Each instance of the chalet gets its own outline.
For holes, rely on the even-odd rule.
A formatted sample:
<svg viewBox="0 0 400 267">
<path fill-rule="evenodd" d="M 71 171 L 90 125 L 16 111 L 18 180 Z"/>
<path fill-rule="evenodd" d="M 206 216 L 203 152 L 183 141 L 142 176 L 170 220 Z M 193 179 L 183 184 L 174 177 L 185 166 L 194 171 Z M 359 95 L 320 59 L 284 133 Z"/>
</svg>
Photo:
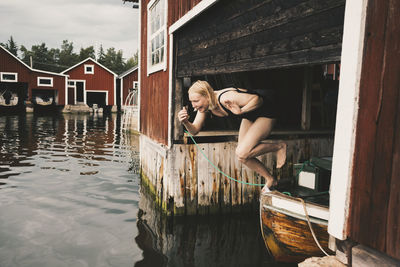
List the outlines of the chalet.
<svg viewBox="0 0 400 267">
<path fill-rule="evenodd" d="M 196 137 L 197 146 L 191 144 L 177 119 L 177 114 L 182 107 L 188 105 L 187 90 L 195 80 L 207 80 L 215 89 L 234 85 L 243 88 L 271 88 L 277 92 L 281 115 L 270 138 L 287 141 L 288 147 L 287 164 L 279 171 L 274 168 L 274 158 L 270 155 L 262 156 L 261 160 L 279 179 L 291 175 L 295 164 L 313 157 L 332 156 L 333 160 L 330 189 L 329 234 L 337 240 L 337 253 L 344 255 L 342 261 L 352 260 L 353 266 L 364 266 L 367 259 L 391 262 L 395 266 L 400 259 L 399 190 L 400 107 L 399 51 L 399 19 L 400 1 L 361 0 L 357 1 L 334 0 L 314 1 L 303 0 L 285 1 L 193 0 L 187 1 L 139 0 L 140 15 L 139 88 L 140 96 L 140 150 L 143 182 L 154 193 L 159 204 L 166 213 L 172 215 L 222 213 L 246 207 L 254 207 L 259 197 L 259 187 L 234 183 L 222 175 L 205 159 L 204 154 L 226 174 L 255 184 L 262 182 L 259 177 L 238 162 L 235 156 L 237 121 L 211 118 L 200 135 Z M 340 83 L 336 75 L 326 75 L 328 66 L 340 66 Z M 195 113 L 189 110 L 192 119 Z"/>
<path fill-rule="evenodd" d="M 9 107 L 15 104 L 16 109 L 25 109 L 25 103 L 42 104 L 50 104 L 60 106 L 65 106 L 65 100 L 67 81 L 67 76 L 62 74 L 33 69 L 0 45 L 0 92 L 1 96 L 0 101 L 1 106 L 5 107 Z"/>
<path fill-rule="evenodd" d="M 138 90 L 138 67 L 136 66 L 119 75 L 118 78 L 120 84 L 119 85 L 120 96 L 119 97 L 120 101 L 118 101 L 118 105 L 123 108 L 127 103 L 129 93 L 134 91 L 137 92 Z M 132 100 L 134 105 L 138 105 L 138 101 L 137 94 L 135 94 L 135 98 L 133 99 Z"/>
<path fill-rule="evenodd" d="M 117 88 L 116 84 L 117 78 L 116 74 L 90 57 L 61 72 L 68 76 L 68 89 L 66 99 L 67 99 L 66 103 L 69 105 L 76 105 L 81 104 L 91 106 L 95 104 L 102 108 L 106 108 L 115 112 L 117 108 Z"/>
</svg>

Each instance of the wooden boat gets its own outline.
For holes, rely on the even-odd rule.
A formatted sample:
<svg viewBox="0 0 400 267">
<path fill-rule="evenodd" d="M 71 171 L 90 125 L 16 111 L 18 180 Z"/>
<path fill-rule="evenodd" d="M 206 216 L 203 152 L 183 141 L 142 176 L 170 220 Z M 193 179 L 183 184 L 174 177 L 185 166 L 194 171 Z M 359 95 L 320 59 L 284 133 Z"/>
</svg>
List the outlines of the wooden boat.
<svg viewBox="0 0 400 267">
<path fill-rule="evenodd" d="M 53 98 L 51 97 L 44 100 L 44 99 L 40 97 L 36 97 L 35 99 L 35 103 L 38 105 L 45 106 L 52 105 L 53 103 Z"/>
<path fill-rule="evenodd" d="M 323 255 L 323 253 L 314 240 L 313 235 L 309 227 L 304 209 L 303 202 L 306 207 L 310 222 L 316 237 L 322 248 L 327 252 L 329 236 L 327 230 L 329 210 L 327 205 L 322 205 L 310 202 L 311 201 L 302 202 L 299 198 L 290 196 L 276 191 L 265 194 L 261 195 L 260 204 L 260 220 L 264 242 L 269 252 L 277 262 L 299 262 L 309 257 Z"/>
<path fill-rule="evenodd" d="M 0 95 L 0 105 L 3 106 L 8 106 L 6 107 L 14 106 L 18 105 L 18 98 L 17 94 L 10 94 L 10 95 L 7 100 L 3 95 Z"/>
</svg>

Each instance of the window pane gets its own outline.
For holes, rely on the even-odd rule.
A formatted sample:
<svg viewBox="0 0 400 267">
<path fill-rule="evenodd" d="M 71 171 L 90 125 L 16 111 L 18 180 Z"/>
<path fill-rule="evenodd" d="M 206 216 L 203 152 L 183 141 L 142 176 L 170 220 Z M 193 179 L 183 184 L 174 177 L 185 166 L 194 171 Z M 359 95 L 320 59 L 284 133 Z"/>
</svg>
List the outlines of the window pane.
<svg viewBox="0 0 400 267">
<path fill-rule="evenodd" d="M 14 74 L 2 74 L 2 80 L 5 80 L 12 81 L 16 80 L 16 75 Z"/>
<path fill-rule="evenodd" d="M 159 34 L 160 38 L 159 36 L 160 40 L 160 47 L 164 45 L 164 31 L 160 31 L 162 32 Z"/>
<path fill-rule="evenodd" d="M 159 35 L 157 35 L 155 39 L 156 48 L 157 50 L 160 46 L 159 39 Z"/>
<path fill-rule="evenodd" d="M 159 57 L 160 57 L 159 52 L 159 50 L 157 50 L 155 54 L 155 64 L 158 64 L 160 62 Z"/>
<path fill-rule="evenodd" d="M 161 51 L 160 62 L 163 62 L 164 58 L 164 48 L 163 47 L 159 50 Z"/>
<path fill-rule="evenodd" d="M 51 84 L 51 80 L 49 79 L 39 79 L 39 83 L 42 84 L 50 85 Z"/>
</svg>

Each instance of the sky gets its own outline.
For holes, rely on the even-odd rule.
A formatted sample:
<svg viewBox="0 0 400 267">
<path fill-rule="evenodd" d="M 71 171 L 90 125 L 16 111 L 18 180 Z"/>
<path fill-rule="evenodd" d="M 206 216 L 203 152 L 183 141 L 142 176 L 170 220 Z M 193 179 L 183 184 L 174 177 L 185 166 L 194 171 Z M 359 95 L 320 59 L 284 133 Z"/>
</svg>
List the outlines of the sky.
<svg viewBox="0 0 400 267">
<path fill-rule="evenodd" d="M 18 46 L 23 45 L 30 50 L 32 45 L 38 45 L 44 42 L 48 48 L 61 48 L 62 40 L 67 40 L 74 43 L 74 52 L 79 53 L 81 47 L 85 48 L 89 46 L 93 45 L 97 53 L 101 43 L 105 51 L 107 48 L 114 47 L 117 51 L 122 50 L 124 59 L 132 57 L 138 48 L 138 28 L 139 14 L 138 9 L 133 9 L 130 2 L 123 3 L 123 0 L 0 0 L 0 42 L 6 43 L 12 35 L 14 40 Z"/>
</svg>

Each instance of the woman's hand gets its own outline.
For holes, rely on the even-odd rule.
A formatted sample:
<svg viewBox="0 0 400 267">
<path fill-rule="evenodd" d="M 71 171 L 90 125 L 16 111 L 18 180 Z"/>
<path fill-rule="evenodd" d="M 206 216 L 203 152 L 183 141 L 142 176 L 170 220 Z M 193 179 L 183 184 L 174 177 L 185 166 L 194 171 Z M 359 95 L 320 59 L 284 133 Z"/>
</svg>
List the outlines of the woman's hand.
<svg viewBox="0 0 400 267">
<path fill-rule="evenodd" d="M 233 114 L 238 115 L 242 114 L 242 111 L 240 106 L 236 103 L 230 100 L 226 100 L 224 103 L 227 107 Z"/>
<path fill-rule="evenodd" d="M 183 123 L 188 122 L 189 117 L 186 107 L 183 107 L 182 110 L 181 109 L 178 113 L 178 118 L 179 122 Z"/>
</svg>

